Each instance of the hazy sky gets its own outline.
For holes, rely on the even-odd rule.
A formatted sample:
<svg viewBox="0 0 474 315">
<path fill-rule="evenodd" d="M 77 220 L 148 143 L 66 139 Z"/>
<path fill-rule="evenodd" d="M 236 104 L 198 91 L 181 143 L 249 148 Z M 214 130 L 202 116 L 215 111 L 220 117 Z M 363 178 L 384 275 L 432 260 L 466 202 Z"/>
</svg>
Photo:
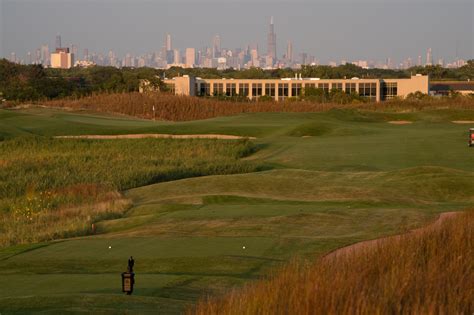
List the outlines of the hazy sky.
<svg viewBox="0 0 474 315">
<path fill-rule="evenodd" d="M 303 51 L 316 56 L 321 62 L 363 59 L 383 61 L 389 56 L 396 61 L 409 57 L 426 56 L 426 49 L 431 46 L 435 62 L 438 58 L 453 59 L 456 55 L 465 59 L 474 58 L 474 0 L 351 0 L 287 0 L 283 1 L 257 0 L 116 0 L 0 0 L 0 55 L 7 57 L 14 51 L 20 59 L 46 42 L 53 48 L 56 34 L 61 33 L 63 46 L 74 44 L 79 46 L 80 58 L 85 47 L 91 52 L 107 52 L 111 49 L 121 55 L 127 52 L 138 54 L 161 50 L 166 32 L 172 34 L 174 48 L 197 47 L 211 46 L 212 35 L 220 34 L 223 48 L 243 47 L 248 44 L 258 44 L 261 53 L 266 53 L 266 37 L 270 16 L 274 15 L 279 57 L 285 52 L 287 40 L 292 40 L 296 54 Z"/>
</svg>

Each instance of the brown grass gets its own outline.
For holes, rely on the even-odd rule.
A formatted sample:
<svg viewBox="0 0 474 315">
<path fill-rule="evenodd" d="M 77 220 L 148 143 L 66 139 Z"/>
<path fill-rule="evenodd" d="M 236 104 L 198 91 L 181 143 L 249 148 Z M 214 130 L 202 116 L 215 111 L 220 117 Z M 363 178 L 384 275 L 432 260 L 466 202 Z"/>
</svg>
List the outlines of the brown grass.
<svg viewBox="0 0 474 315">
<path fill-rule="evenodd" d="M 410 121 L 405 121 L 401 120 L 403 121 L 390 121 L 387 123 L 398 125 L 412 124 L 414 122 Z"/>
<path fill-rule="evenodd" d="M 385 102 L 383 107 L 376 103 L 335 104 L 331 103 L 316 103 L 305 101 L 267 102 L 231 102 L 208 98 L 191 97 L 152 93 L 120 93 L 116 94 L 99 94 L 77 99 L 65 99 L 42 102 L 41 105 L 51 107 L 79 110 L 90 110 L 109 113 L 117 113 L 142 118 L 175 121 L 185 121 L 211 118 L 221 116 L 228 116 L 243 113 L 268 112 L 321 112 L 336 108 L 354 108 L 378 111 L 386 110 L 405 111 L 413 111 L 425 109 L 445 108 L 474 109 L 474 98 L 470 97 L 444 98 L 437 99 L 431 98 L 424 100 L 396 100 Z M 155 106 L 155 115 L 152 111 Z"/>
<path fill-rule="evenodd" d="M 101 220 L 120 217 L 131 205 L 130 201 L 117 192 L 109 191 L 93 197 L 93 202 L 77 206 L 64 206 L 54 209 L 44 209 L 43 211 L 27 213 L 22 212 L 20 213 L 14 212 L 0 213 L 0 248 L 9 246 L 13 244 L 20 244 L 33 243 L 82 235 L 87 235 L 93 233 L 92 224 Z M 70 187 L 59 192 L 54 190 L 52 194 L 61 193 L 63 197 L 69 195 L 75 198 L 80 198 L 81 194 L 91 193 L 92 196 L 97 192 L 92 185 L 81 185 L 85 187 Z"/>
<path fill-rule="evenodd" d="M 266 280 L 262 280 L 249 285 L 242 289 L 237 289 L 220 298 L 212 298 L 202 299 L 195 308 L 188 310 L 188 314 L 432 314 L 471 314 L 474 310 L 474 210 L 456 216 L 452 216 L 425 229 L 398 237 L 387 238 L 375 243 L 371 246 L 361 246 L 357 249 L 329 255 L 313 263 L 292 262 L 275 275 Z"/>
<path fill-rule="evenodd" d="M 459 121 L 452 121 L 453 123 L 458 124 L 474 124 L 474 121 L 466 120 L 461 120 Z"/>
<path fill-rule="evenodd" d="M 244 137 L 232 135 L 210 134 L 196 134 L 184 135 L 162 134 L 127 134 L 123 135 L 89 135 L 67 136 L 57 136 L 54 138 L 73 139 L 140 139 L 147 138 L 170 139 L 212 139 L 227 140 L 250 139 L 257 139 L 254 137 Z M 0 159 L 0 167 L 2 161 Z"/>
</svg>

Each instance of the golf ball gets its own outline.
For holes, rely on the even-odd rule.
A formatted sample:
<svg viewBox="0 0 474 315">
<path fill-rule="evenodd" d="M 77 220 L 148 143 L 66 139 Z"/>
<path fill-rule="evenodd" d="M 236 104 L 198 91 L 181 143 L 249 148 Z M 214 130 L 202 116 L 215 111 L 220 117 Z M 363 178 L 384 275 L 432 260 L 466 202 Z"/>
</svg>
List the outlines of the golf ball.
<svg viewBox="0 0 474 315">
<path fill-rule="evenodd" d="M 244 246 L 241 248 L 245 249 L 247 247 Z"/>
<path fill-rule="evenodd" d="M 113 247 L 111 246 L 107 247 L 110 249 Z"/>
</svg>

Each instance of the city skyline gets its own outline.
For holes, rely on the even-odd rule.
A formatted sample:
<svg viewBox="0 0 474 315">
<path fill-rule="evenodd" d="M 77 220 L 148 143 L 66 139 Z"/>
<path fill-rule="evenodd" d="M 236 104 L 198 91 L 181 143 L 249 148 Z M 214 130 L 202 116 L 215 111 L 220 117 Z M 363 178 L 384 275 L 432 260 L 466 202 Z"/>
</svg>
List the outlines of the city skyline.
<svg viewBox="0 0 474 315">
<path fill-rule="evenodd" d="M 465 31 L 451 33 L 455 38 L 445 38 L 441 37 L 434 41 L 426 41 L 430 34 L 424 34 L 414 46 L 407 46 L 404 50 L 396 45 L 397 38 L 389 36 L 393 25 L 387 20 L 386 29 L 387 37 L 379 38 L 372 36 L 375 40 L 370 41 L 372 31 L 365 26 L 361 28 L 367 36 L 360 36 L 354 41 L 346 32 L 339 38 L 337 29 L 330 30 L 332 24 L 324 25 L 325 21 L 312 23 L 317 28 L 311 28 L 309 24 L 297 24 L 292 16 L 283 16 L 277 12 L 288 4 L 282 1 L 275 4 L 259 0 L 254 7 L 258 14 L 258 5 L 267 4 L 267 10 L 262 14 L 245 20 L 255 27 L 250 33 L 242 32 L 237 35 L 229 34 L 229 29 L 244 28 L 245 24 L 232 26 L 233 20 L 220 24 L 221 15 L 216 15 L 216 21 L 208 24 L 216 26 L 210 30 L 188 39 L 189 34 L 182 34 L 188 23 L 183 19 L 183 27 L 177 27 L 172 22 L 152 32 L 152 37 L 145 41 L 143 45 L 128 45 L 129 38 L 125 31 L 121 33 L 117 25 L 117 31 L 113 36 L 100 41 L 90 41 L 104 29 L 98 28 L 85 39 L 84 34 L 91 26 L 87 20 L 74 26 L 72 17 L 65 15 L 63 19 L 71 22 L 69 26 L 64 26 L 64 21 L 48 22 L 57 24 L 57 31 L 48 35 L 46 39 L 44 35 L 36 36 L 33 41 L 19 40 L 22 36 L 13 36 L 21 32 L 13 27 L 11 14 L 6 14 L 15 8 L 21 13 L 27 3 L 30 7 L 37 4 L 30 1 L 20 1 L 0 0 L 2 11 L 2 56 L 10 60 L 14 52 L 15 59 L 27 63 L 46 51 L 45 44 L 52 53 L 58 41 L 57 35 L 62 34 L 62 45 L 70 48 L 73 53 L 81 59 L 85 49 L 92 54 L 113 55 L 117 59 L 137 58 L 162 51 L 165 45 L 167 51 L 172 51 L 167 57 L 167 64 L 183 62 L 187 49 L 195 49 L 196 54 L 210 48 L 212 58 L 219 58 L 222 50 L 235 52 L 248 49 L 248 54 L 254 61 L 262 56 L 272 56 L 276 50 L 276 60 L 288 60 L 306 64 L 339 64 L 345 62 L 357 62 L 361 64 L 382 65 L 395 68 L 400 67 L 401 63 L 417 65 L 421 57 L 425 65 L 427 49 L 432 49 L 431 64 L 444 63 L 461 59 L 473 59 L 473 40 L 470 31 L 473 25 L 468 15 L 459 15 L 456 27 Z M 456 9 L 470 8 L 469 4 L 462 1 L 455 1 L 449 6 L 445 6 L 435 1 L 415 1 L 415 5 L 427 11 L 444 8 L 444 14 L 449 15 Z M 137 2 L 133 7 L 137 12 L 131 11 L 129 24 L 136 21 L 134 17 L 145 8 L 161 3 L 161 7 L 172 10 L 173 4 L 162 1 Z M 107 1 L 87 1 L 83 4 L 89 9 L 108 8 L 111 13 L 118 11 Z M 41 10 L 53 4 L 58 5 L 59 9 L 66 7 L 72 8 L 76 6 L 77 0 L 60 5 L 56 0 L 39 1 L 42 5 L 38 13 L 38 19 L 42 16 Z M 334 9 L 345 1 L 336 1 L 336 5 L 332 6 L 323 1 L 318 1 L 320 9 Z M 435 28 L 435 21 L 429 21 L 420 24 L 428 24 L 414 31 L 426 33 L 428 26 Z M 224 1 L 221 6 L 230 10 L 238 1 Z M 356 42 L 355 47 L 342 49 L 338 48 L 344 42 Z M 314 36 L 324 28 L 332 43 L 328 45 L 328 38 L 323 36 Z M 390 46 L 387 54 L 376 53 L 380 46 Z M 444 40 L 454 41 L 454 46 L 447 49 L 445 45 L 440 45 Z M 40 25 L 47 22 L 41 20 L 35 32 L 30 29 L 27 33 L 44 32 Z M 151 30 L 134 27 L 138 36 Z M 121 45 L 112 44 L 118 35 L 122 35 Z M 115 6 L 119 7 L 130 5 L 129 1 L 121 1 Z M 372 2 L 361 2 L 362 7 L 379 5 Z M 413 41 L 407 34 L 399 32 L 398 35 L 407 37 L 407 42 Z M 178 1 L 178 5 L 193 6 L 185 1 Z M 202 6 L 206 8 L 215 2 L 202 2 Z M 367 25 L 379 26 L 373 18 Z M 312 6 L 304 1 L 295 1 L 300 5 Z M 277 16 L 271 24 L 273 18 L 270 14 L 276 10 Z M 396 25 L 401 28 L 405 24 L 411 24 L 405 21 Z M 21 42 L 22 50 L 9 47 L 20 47 L 16 41 Z M 400 6 L 414 7 L 401 1 Z M 301 11 L 302 19 L 307 18 L 307 13 Z M 443 27 L 452 32 L 453 25 Z M 393 5 L 390 1 L 383 1 L 389 7 Z M 302 34 L 309 38 L 301 42 Z M 193 33 L 194 29 L 190 28 L 188 33 Z M 77 32 L 82 27 L 85 32 Z M 268 64 L 268 60 L 264 60 L 263 65 Z M 312 49 L 308 46 L 317 45 Z M 387 44 L 388 39 L 393 40 Z M 292 56 L 288 57 L 289 51 Z"/>
</svg>

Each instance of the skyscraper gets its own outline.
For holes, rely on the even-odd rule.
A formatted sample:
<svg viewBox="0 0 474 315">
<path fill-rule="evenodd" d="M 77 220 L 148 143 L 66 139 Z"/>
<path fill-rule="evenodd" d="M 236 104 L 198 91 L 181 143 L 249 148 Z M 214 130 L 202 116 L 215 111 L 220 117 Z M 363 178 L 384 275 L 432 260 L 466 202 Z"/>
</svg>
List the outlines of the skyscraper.
<svg viewBox="0 0 474 315">
<path fill-rule="evenodd" d="M 217 58 L 220 57 L 221 45 L 221 40 L 219 35 L 215 35 L 213 38 L 212 51 L 212 56 L 213 58 Z"/>
<path fill-rule="evenodd" d="M 62 48 L 61 37 L 60 33 L 59 35 L 58 33 L 56 36 L 56 43 L 55 41 L 56 48 L 55 46 L 56 50 L 58 48 Z"/>
<path fill-rule="evenodd" d="M 185 57 L 186 61 L 186 67 L 190 68 L 194 67 L 195 64 L 196 66 L 196 52 L 195 48 L 186 48 Z"/>
<path fill-rule="evenodd" d="M 269 57 L 272 59 L 272 63 L 275 63 L 277 57 L 276 46 L 276 35 L 274 29 L 274 20 L 272 15 L 270 22 L 269 31 L 267 41 L 267 57 Z"/>
<path fill-rule="evenodd" d="M 172 49 L 172 41 L 171 36 L 172 35 L 168 34 L 166 36 L 165 47 L 166 45 L 166 51 L 171 51 Z"/>
<path fill-rule="evenodd" d="M 50 63 L 50 53 L 49 46 L 47 45 L 42 45 L 41 48 L 41 59 L 42 63 L 44 66 L 48 66 Z"/>
<path fill-rule="evenodd" d="M 433 65 L 432 53 L 432 49 L 430 48 L 428 48 L 426 58 L 426 63 L 425 65 L 429 66 Z"/>
<path fill-rule="evenodd" d="M 292 42 L 290 41 L 288 41 L 287 45 L 287 49 L 286 56 L 287 60 L 291 63 L 293 60 L 293 49 Z"/>
</svg>

